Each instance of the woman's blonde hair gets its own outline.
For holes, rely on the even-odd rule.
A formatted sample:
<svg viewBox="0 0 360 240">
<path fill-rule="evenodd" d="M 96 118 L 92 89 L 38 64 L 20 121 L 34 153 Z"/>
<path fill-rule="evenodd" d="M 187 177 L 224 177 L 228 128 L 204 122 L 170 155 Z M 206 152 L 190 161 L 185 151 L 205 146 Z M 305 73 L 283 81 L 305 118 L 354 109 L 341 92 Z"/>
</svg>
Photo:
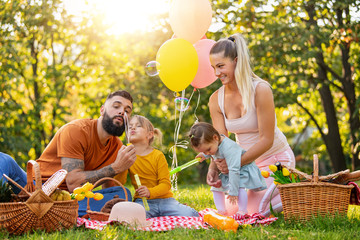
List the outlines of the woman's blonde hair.
<svg viewBox="0 0 360 240">
<path fill-rule="evenodd" d="M 134 118 L 138 120 L 139 124 L 146 129 L 147 129 L 147 131 L 155 133 L 151 139 L 149 139 L 149 145 L 150 145 L 154 142 L 155 136 L 156 138 L 156 142 L 160 147 L 162 144 L 162 133 L 158 128 L 154 128 L 153 124 L 145 117 L 140 115 L 135 115 L 130 118 L 132 119 Z"/>
<path fill-rule="evenodd" d="M 241 34 L 237 33 L 228 38 L 222 39 L 216 42 L 210 51 L 210 55 L 213 54 L 223 53 L 225 57 L 234 60 L 237 58 L 237 61 L 234 73 L 237 86 L 242 97 L 244 108 L 246 110 L 252 109 L 252 102 L 251 100 L 255 91 L 254 87 L 253 82 L 256 79 L 264 81 L 254 74 L 251 67 L 250 60 L 250 56 L 246 41 Z"/>
</svg>

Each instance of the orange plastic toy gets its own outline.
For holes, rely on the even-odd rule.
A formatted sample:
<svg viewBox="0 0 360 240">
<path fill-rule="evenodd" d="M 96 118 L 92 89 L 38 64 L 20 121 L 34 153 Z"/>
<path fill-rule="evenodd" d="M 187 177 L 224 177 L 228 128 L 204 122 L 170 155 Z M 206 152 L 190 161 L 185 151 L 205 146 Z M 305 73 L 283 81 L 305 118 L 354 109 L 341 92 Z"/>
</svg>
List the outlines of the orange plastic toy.
<svg viewBox="0 0 360 240">
<path fill-rule="evenodd" d="M 236 232 L 238 228 L 239 224 L 236 221 L 236 220 L 230 217 L 227 217 L 214 212 L 209 212 L 204 215 L 204 221 L 211 225 L 213 227 L 217 229 L 219 229 L 227 231 L 232 231 Z"/>
</svg>

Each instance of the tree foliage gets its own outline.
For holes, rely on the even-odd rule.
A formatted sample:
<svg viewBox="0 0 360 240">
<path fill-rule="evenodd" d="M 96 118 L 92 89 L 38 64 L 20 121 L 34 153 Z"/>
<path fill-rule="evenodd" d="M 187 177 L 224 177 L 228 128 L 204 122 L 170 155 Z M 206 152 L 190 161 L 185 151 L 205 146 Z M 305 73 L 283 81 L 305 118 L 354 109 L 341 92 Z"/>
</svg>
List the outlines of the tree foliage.
<svg viewBox="0 0 360 240">
<path fill-rule="evenodd" d="M 287 115 L 285 119 L 292 128 L 292 132 L 298 136 L 307 129 L 313 129 L 313 135 L 301 145 L 297 145 L 303 150 L 307 148 L 305 144 L 312 146 L 306 151 L 301 151 L 310 157 L 313 153 L 320 153 L 326 158 L 330 158 L 333 170 L 337 171 L 347 168 L 351 164 L 353 169 L 360 166 L 358 145 L 360 128 L 359 113 L 359 68 L 358 61 L 360 29 L 358 12 L 360 1 L 341 1 L 303 0 L 269 1 L 254 0 L 241 4 L 237 1 L 213 1 L 219 21 L 227 23 L 222 30 L 227 34 L 241 32 L 248 39 L 255 71 L 258 75 L 271 82 L 274 90 L 275 102 L 282 112 L 278 111 L 278 115 Z M 323 141 L 313 142 L 316 138 Z M 291 131 L 286 134 L 291 137 Z"/>
<path fill-rule="evenodd" d="M 146 63 L 155 59 L 158 48 L 173 35 L 166 14 L 157 17 L 158 27 L 151 32 L 128 33 L 117 36 L 109 35 L 101 14 L 95 11 L 85 13 L 81 16 L 71 16 L 65 9 L 61 0 L 9 0 L 0 0 L 0 151 L 13 155 L 20 164 L 38 157 L 61 126 L 76 118 L 99 118 L 99 110 L 108 93 L 120 89 L 128 90 L 134 98 L 134 113 L 148 117 L 154 125 L 163 132 L 163 145 L 160 149 L 166 154 L 170 166 L 172 161 L 170 149 L 174 144 L 176 136 L 179 141 L 188 140 L 186 134 L 195 120 L 211 122 L 207 105 L 209 97 L 222 84 L 218 80 L 206 88 L 195 90 L 190 85 L 185 91 L 185 97 L 190 98 L 190 108 L 184 112 L 178 136 L 175 131 L 176 123 L 179 123 L 179 111 L 175 109 L 174 101 L 177 96 L 163 85 L 158 76 L 148 76 L 145 71 Z M 334 170 L 344 169 L 351 164 L 355 167 L 358 162 L 359 143 L 359 18 L 353 15 L 359 6 L 359 1 L 273 1 L 271 5 L 264 1 L 213 1 L 213 17 L 225 26 L 217 32 L 208 32 L 207 37 L 215 40 L 240 31 L 248 40 L 255 72 L 273 85 L 278 124 L 292 144 L 295 152 L 309 159 L 313 153 L 321 153 L 324 159 L 329 159 Z M 207 163 L 203 162 L 197 166 L 184 170 L 179 180 L 188 182 L 205 181 Z M 195 152 L 190 148 L 177 147 L 178 165 L 182 164 L 194 158 Z"/>
</svg>

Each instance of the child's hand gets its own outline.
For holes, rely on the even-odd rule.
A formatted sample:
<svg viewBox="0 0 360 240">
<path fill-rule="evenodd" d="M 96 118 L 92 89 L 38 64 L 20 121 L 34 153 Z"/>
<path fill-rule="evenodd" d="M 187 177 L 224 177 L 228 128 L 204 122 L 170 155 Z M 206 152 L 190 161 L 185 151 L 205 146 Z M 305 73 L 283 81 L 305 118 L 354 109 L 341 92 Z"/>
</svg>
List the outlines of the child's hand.
<svg viewBox="0 0 360 240">
<path fill-rule="evenodd" d="M 234 196 L 228 195 L 228 197 L 226 197 L 230 200 L 229 201 L 232 205 L 236 205 L 238 201 L 238 196 Z"/>
<path fill-rule="evenodd" d="M 141 186 L 137 189 L 136 190 L 137 194 L 138 192 L 139 197 L 144 197 L 148 198 L 150 197 L 150 193 L 149 189 L 145 186 L 141 185 L 143 186 Z"/>
<path fill-rule="evenodd" d="M 207 184 L 210 186 L 217 187 L 215 188 L 220 188 L 222 185 L 221 179 L 220 181 L 218 174 L 219 176 L 219 173 L 217 169 L 215 170 L 209 168 L 207 175 Z"/>
<path fill-rule="evenodd" d="M 195 158 L 202 158 L 198 161 L 200 162 L 204 161 L 206 159 L 203 153 L 199 153 Z"/>
</svg>

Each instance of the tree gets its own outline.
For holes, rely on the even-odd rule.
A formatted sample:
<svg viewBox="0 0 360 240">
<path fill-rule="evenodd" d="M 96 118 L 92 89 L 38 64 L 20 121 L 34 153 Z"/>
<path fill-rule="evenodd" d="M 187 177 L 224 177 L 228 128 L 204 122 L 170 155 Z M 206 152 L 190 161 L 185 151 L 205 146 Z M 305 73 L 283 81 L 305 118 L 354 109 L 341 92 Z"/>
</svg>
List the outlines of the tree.
<svg viewBox="0 0 360 240">
<path fill-rule="evenodd" d="M 78 109 L 75 104 L 81 91 L 80 86 L 85 78 L 84 73 L 90 57 L 104 36 L 89 24 L 86 17 L 77 22 L 67 14 L 60 0 L 26 1 L 14 0 L 10 1 L 1 1 L 0 12 L 1 23 L 0 28 L 0 38 L 1 52 L 0 61 L 1 67 L 0 72 L 1 97 L 0 132 L 1 150 L 24 160 L 31 158 L 36 159 L 54 135 L 57 129 L 67 121 L 71 113 Z"/>
<path fill-rule="evenodd" d="M 328 1 L 302 0 L 274 1 L 270 4 L 266 1 L 248 1 L 241 5 L 234 1 L 213 1 L 217 18 L 227 24 L 223 29 L 226 34 L 242 32 L 249 41 L 255 71 L 262 77 L 271 81 L 277 106 L 292 108 L 294 111 L 289 119 L 289 123 L 299 122 L 302 124 L 294 126 L 296 132 L 303 132 L 302 126 L 312 126 L 317 129 L 312 137 L 320 136 L 325 144 L 327 152 L 332 164 L 333 170 L 339 171 L 347 168 L 347 160 L 346 156 L 350 156 L 352 169 L 359 168 L 359 133 L 360 129 L 359 110 L 359 67 L 358 63 L 359 43 L 359 19 L 355 14 L 359 9 L 360 1 Z M 313 153 L 321 152 L 321 146 L 312 149 Z"/>
</svg>

